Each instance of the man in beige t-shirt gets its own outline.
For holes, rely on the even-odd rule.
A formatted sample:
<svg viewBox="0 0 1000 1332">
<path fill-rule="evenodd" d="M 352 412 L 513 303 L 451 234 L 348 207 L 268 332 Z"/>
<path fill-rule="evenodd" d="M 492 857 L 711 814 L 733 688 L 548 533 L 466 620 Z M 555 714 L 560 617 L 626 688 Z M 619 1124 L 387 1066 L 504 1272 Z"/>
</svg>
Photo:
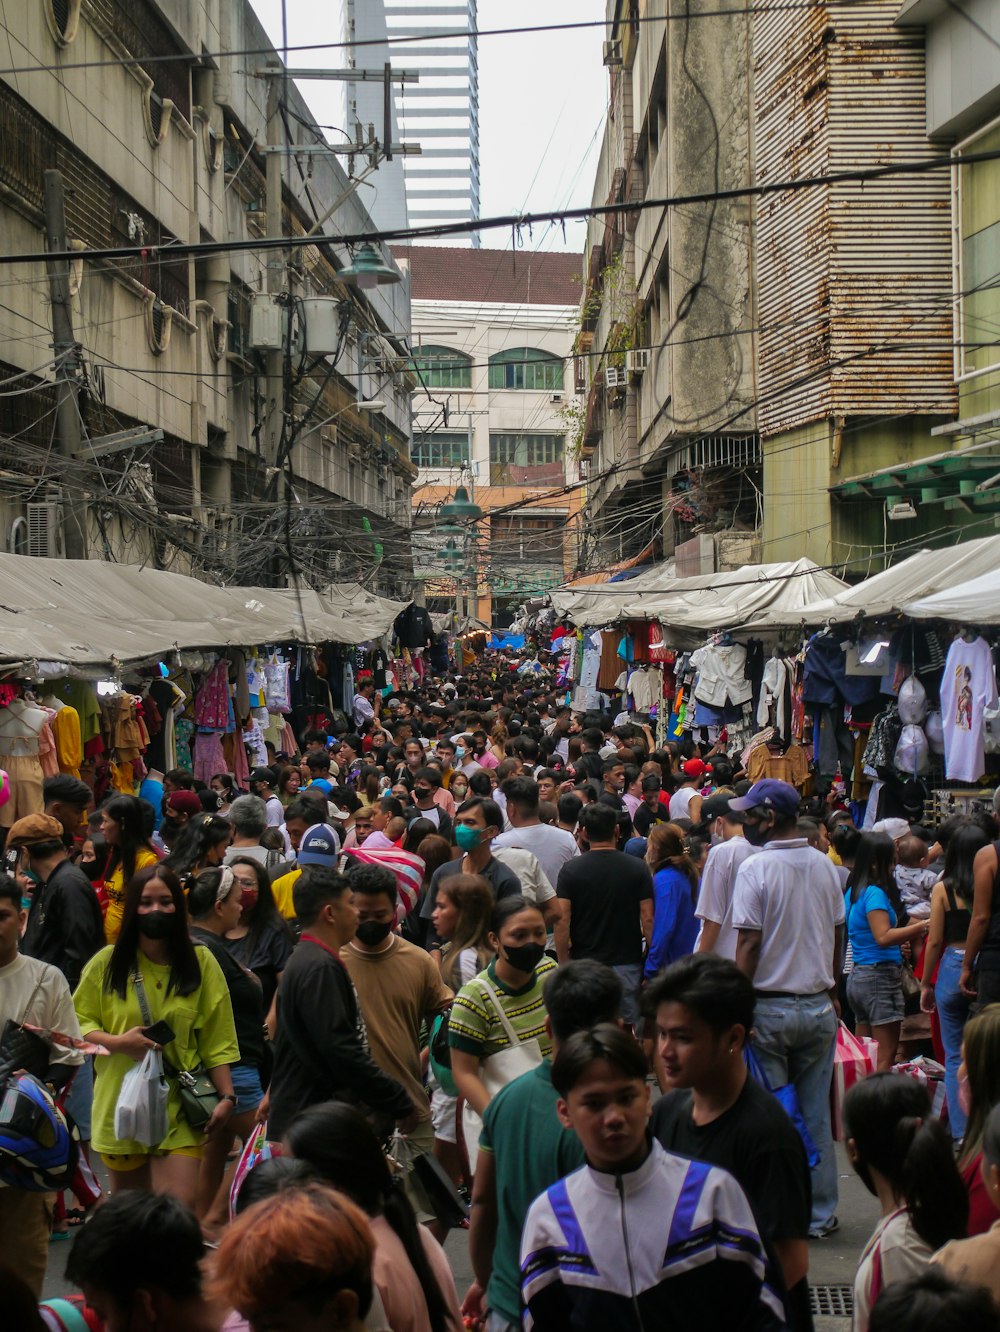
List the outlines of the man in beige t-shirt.
<svg viewBox="0 0 1000 1332">
<path fill-rule="evenodd" d="M 359 864 L 348 874 L 360 923 L 355 938 L 340 954 L 355 987 L 366 1029 L 371 1056 L 380 1069 L 402 1084 L 416 1107 L 419 1123 L 406 1139 L 414 1155 L 429 1153 L 434 1145 L 428 1097 L 423 1085 L 423 1063 L 420 1034 L 422 1025 L 450 1006 L 454 993 L 442 982 L 439 971 L 427 952 L 392 933 L 398 904 L 397 881 L 391 871 L 380 865 Z M 411 1171 L 404 1181 L 420 1221 L 434 1221 L 434 1214 Z"/>
</svg>

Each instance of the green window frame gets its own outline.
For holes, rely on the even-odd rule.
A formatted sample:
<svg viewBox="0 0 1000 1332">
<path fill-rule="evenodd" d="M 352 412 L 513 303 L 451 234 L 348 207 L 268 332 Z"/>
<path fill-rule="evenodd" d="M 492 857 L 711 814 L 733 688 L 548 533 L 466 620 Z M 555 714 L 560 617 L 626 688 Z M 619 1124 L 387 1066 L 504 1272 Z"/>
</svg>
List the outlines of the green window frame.
<svg viewBox="0 0 1000 1332">
<path fill-rule="evenodd" d="M 563 462 L 565 441 L 563 435 L 551 433 L 514 433 L 490 432 L 490 464 L 510 465 L 521 467 L 551 466 Z"/>
<path fill-rule="evenodd" d="M 471 376 L 472 358 L 454 349 L 441 345 L 423 345 L 414 350 L 412 361 L 414 368 L 427 386 L 433 388 L 456 389 L 471 389 Z"/>
<path fill-rule="evenodd" d="M 469 440 L 467 431 L 449 432 L 438 431 L 434 432 L 415 433 L 411 450 L 411 461 L 419 468 L 432 468 L 449 469 L 461 467 L 469 462 Z"/>
<path fill-rule="evenodd" d="M 528 391 L 561 391 L 564 386 L 564 363 L 562 358 L 537 348 L 522 347 L 504 350 L 489 357 L 488 385 L 490 389 L 502 390 L 506 389 Z"/>
</svg>

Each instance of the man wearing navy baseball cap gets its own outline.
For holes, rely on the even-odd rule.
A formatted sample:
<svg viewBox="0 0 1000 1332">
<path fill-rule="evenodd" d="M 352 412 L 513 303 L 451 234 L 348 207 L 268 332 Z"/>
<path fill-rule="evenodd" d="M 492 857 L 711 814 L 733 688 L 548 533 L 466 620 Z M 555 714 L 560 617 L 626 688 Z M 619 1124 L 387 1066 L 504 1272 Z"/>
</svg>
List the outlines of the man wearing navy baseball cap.
<svg viewBox="0 0 1000 1332">
<path fill-rule="evenodd" d="M 792 1083 L 821 1159 L 812 1173 L 812 1214 L 809 1233 L 818 1239 L 837 1230 L 837 1171 L 832 1138 L 829 1099 L 839 1015 L 836 987 L 842 961 L 845 908 L 840 882 L 831 861 L 796 833 L 800 798 L 796 788 L 779 780 L 763 779 L 729 804 L 731 809 L 744 814 L 743 835 L 761 849 L 738 868 L 734 889 L 732 926 L 738 931 L 736 963 L 754 983 L 756 995 L 754 1048 L 773 1087 Z"/>
</svg>

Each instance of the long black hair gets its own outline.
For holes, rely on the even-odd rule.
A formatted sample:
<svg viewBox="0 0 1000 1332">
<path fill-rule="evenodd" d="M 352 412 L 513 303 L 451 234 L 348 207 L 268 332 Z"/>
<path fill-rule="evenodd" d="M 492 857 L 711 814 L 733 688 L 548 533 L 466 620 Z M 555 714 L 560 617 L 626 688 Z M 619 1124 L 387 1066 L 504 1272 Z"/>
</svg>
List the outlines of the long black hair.
<svg viewBox="0 0 1000 1332">
<path fill-rule="evenodd" d="M 905 1075 L 883 1072 L 869 1076 L 848 1091 L 843 1108 L 846 1137 L 854 1142 L 859 1159 L 854 1167 L 872 1194 L 876 1192 L 868 1168 L 877 1169 L 905 1205 L 917 1234 L 935 1250 L 966 1234 L 969 1197 L 955 1161 L 951 1137 L 932 1113 L 925 1087 Z"/>
<path fill-rule="evenodd" d="M 428 1259 L 412 1207 L 400 1185 L 398 1176 L 394 1178 L 374 1132 L 359 1110 L 343 1102 L 327 1102 L 310 1107 L 297 1116 L 287 1131 L 285 1141 L 292 1156 L 304 1161 L 316 1171 L 324 1181 L 343 1192 L 371 1217 L 383 1215 L 400 1240 L 423 1291 L 431 1332 L 447 1332 L 447 1311 L 444 1297 Z"/>
<path fill-rule="evenodd" d="M 233 826 L 228 819 L 217 814 L 205 813 L 190 820 L 182 829 L 164 863 L 181 876 L 187 875 L 196 867 L 202 867 L 206 852 L 230 838 Z"/>
<path fill-rule="evenodd" d="M 971 908 L 974 895 L 974 880 L 973 867 L 976 853 L 989 844 L 989 839 L 977 824 L 968 824 L 956 830 L 949 839 L 946 850 L 942 878 L 947 888 L 966 906 Z"/>
<path fill-rule="evenodd" d="M 137 968 L 136 954 L 139 948 L 139 930 L 138 907 L 144 889 L 151 880 L 160 879 L 170 891 L 175 909 L 171 916 L 171 932 L 165 939 L 170 969 L 167 989 L 185 997 L 198 989 L 202 979 L 201 970 L 196 951 L 188 932 L 188 912 L 180 878 L 163 863 L 144 868 L 133 876 L 126 888 L 121 929 L 112 951 L 105 978 L 105 988 L 124 999 L 132 976 Z"/>
<path fill-rule="evenodd" d="M 128 885 L 135 876 L 138 853 L 142 850 L 153 851 L 146 830 L 142 804 L 137 797 L 122 794 L 112 797 L 102 807 L 102 813 L 118 825 L 118 839 L 111 847 L 106 873 L 109 877 L 120 865 L 122 870 L 123 884 Z"/>
<path fill-rule="evenodd" d="M 294 936 L 288 923 L 277 909 L 269 876 L 264 866 L 257 860 L 249 856 L 237 856 L 228 862 L 230 868 L 240 865 L 252 866 L 256 876 L 258 896 L 254 905 L 246 916 L 247 930 L 246 941 L 247 957 L 254 957 L 261 935 L 268 926 L 286 935 L 290 943 L 294 943 Z"/>
<path fill-rule="evenodd" d="M 896 915 L 898 923 L 905 913 L 893 872 L 894 842 L 887 834 L 868 832 L 861 834 L 854 855 L 854 862 L 847 883 L 852 904 L 856 903 L 862 890 L 870 886 L 878 887 L 886 893 Z"/>
</svg>

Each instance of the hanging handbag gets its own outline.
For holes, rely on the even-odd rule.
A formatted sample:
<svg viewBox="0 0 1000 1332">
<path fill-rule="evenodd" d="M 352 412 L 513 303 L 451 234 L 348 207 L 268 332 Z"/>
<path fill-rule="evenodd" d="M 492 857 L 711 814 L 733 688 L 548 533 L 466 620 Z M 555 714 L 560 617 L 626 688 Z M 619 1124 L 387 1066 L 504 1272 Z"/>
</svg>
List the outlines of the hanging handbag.
<svg viewBox="0 0 1000 1332">
<path fill-rule="evenodd" d="M 813 1169 L 819 1164 L 821 1157 L 804 1117 L 796 1088 L 791 1082 L 777 1088 L 772 1087 L 763 1067 L 751 1044 L 746 1043 L 743 1050 L 744 1058 L 750 1076 L 766 1091 L 772 1094 L 785 1111 L 803 1143 L 809 1168 Z"/>
<path fill-rule="evenodd" d="M 191 1128 L 197 1131 L 203 1131 L 221 1098 L 204 1066 L 200 1065 L 193 1070 L 177 1070 L 164 1056 L 163 1067 L 166 1076 L 176 1082 L 180 1098 L 181 1112 Z M 132 975 L 144 1022 L 148 1028 L 153 1024 L 141 974 L 137 971 Z"/>
<path fill-rule="evenodd" d="M 0 1036 L 0 1078 L 8 1076 L 12 1072 L 22 1070 L 42 1080 L 53 1061 L 54 1056 L 48 1041 L 23 1026 L 43 981 L 39 978 L 22 1013 L 20 1021 L 10 1018 L 5 1021 Z"/>
<path fill-rule="evenodd" d="M 539 1042 L 535 1037 L 523 1042 L 519 1039 L 503 1007 L 499 993 L 487 980 L 480 978 L 483 1001 L 489 995 L 508 1040 L 508 1046 L 482 1060 L 479 1069 L 480 1078 L 492 1098 L 512 1081 L 541 1064 L 543 1056 Z M 470 1174 L 474 1173 L 482 1122 L 481 1117 L 465 1102 L 462 1107 L 462 1123 L 464 1140 L 469 1161 Z"/>
</svg>

